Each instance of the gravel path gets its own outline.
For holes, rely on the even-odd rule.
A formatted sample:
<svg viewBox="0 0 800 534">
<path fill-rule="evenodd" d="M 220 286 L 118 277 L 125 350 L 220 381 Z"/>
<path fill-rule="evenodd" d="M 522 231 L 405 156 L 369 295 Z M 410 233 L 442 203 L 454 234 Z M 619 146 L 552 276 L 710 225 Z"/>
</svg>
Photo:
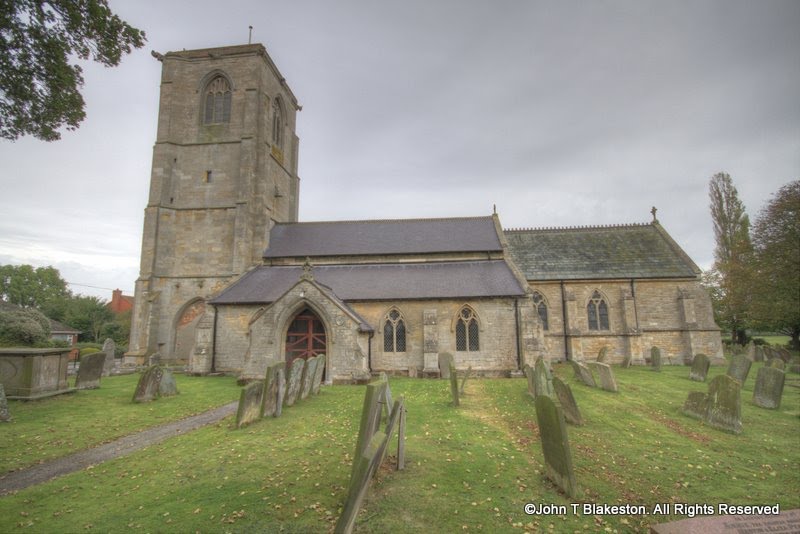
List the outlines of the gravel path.
<svg viewBox="0 0 800 534">
<path fill-rule="evenodd" d="M 74 454 L 0 476 L 0 496 L 67 474 L 87 468 L 115 458 L 121 457 L 174 436 L 185 433 L 216 422 L 236 412 L 238 402 L 235 401 L 218 408 L 181 420 L 149 429 L 94 448 L 82 451 Z"/>
</svg>

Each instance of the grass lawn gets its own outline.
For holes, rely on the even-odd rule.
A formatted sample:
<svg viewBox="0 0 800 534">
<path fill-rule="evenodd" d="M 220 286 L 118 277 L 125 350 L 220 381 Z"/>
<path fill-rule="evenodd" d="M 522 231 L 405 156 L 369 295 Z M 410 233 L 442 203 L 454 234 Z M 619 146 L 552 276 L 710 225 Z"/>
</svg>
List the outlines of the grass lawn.
<svg viewBox="0 0 800 534">
<path fill-rule="evenodd" d="M 333 386 L 287 410 L 281 416 L 235 431 L 232 417 L 122 458 L 0 498 L 0 531 L 52 532 L 139 530 L 149 532 L 325 532 L 332 529 L 345 498 L 365 387 Z M 587 424 L 569 429 L 576 478 L 582 493 L 578 501 L 611 504 L 697 503 L 780 504 L 782 510 L 800 507 L 800 376 L 789 375 L 780 410 L 764 410 L 752 405 L 752 389 L 759 364 L 754 364 L 742 394 L 743 434 L 736 436 L 717 431 L 679 413 L 689 391 L 707 391 L 707 385 L 688 380 L 689 367 L 665 367 L 660 374 L 645 368 L 615 369 L 621 393 L 609 393 L 577 384 L 567 366 L 555 365 L 555 373 L 570 384 Z M 447 381 L 390 378 L 393 396 L 405 395 L 407 410 L 406 470 L 397 473 L 390 466 L 396 447 L 390 448 L 390 460 L 379 472 L 355 528 L 360 532 L 470 531 L 505 532 L 646 531 L 649 524 L 685 518 L 681 516 L 601 516 L 587 515 L 525 516 L 524 503 L 571 504 L 545 477 L 534 408 L 523 379 L 470 379 L 460 408 L 451 407 Z M 129 410 L 127 418 L 152 419 L 171 409 L 169 398 L 145 405 L 129 405 L 133 382 L 112 392 L 111 381 L 103 380 L 103 389 L 26 405 L 14 401 L 10 407 L 16 423 L 1 426 L 3 445 L 20 439 L 24 418 L 40 419 L 35 413 L 23 414 L 20 410 L 50 410 L 48 403 L 76 403 L 49 423 L 57 429 L 78 411 L 86 413 L 69 433 L 95 435 L 114 411 Z M 194 412 L 209 408 L 206 391 L 215 390 L 221 404 L 239 394 L 232 378 L 179 378 L 180 398 L 198 404 Z M 725 369 L 712 368 L 711 378 Z"/>
</svg>

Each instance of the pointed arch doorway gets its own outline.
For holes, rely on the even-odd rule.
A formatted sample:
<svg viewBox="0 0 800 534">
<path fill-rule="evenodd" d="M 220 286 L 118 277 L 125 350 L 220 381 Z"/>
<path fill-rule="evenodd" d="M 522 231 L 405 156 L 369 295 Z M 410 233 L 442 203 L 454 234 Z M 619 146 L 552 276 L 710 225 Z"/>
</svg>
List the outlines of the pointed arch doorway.
<svg viewBox="0 0 800 534">
<path fill-rule="evenodd" d="M 303 308 L 292 320 L 287 331 L 285 343 L 285 359 L 288 365 L 297 358 L 307 359 L 322 354 L 326 354 L 327 346 L 327 338 L 324 324 L 316 314 L 309 308 Z"/>
</svg>

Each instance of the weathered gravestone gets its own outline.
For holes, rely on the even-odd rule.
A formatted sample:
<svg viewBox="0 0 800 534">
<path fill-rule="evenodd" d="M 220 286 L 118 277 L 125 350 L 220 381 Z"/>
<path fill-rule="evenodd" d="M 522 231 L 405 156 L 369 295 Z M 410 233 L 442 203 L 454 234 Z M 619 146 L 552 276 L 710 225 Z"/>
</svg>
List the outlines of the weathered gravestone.
<svg viewBox="0 0 800 534">
<path fill-rule="evenodd" d="M 745 350 L 746 357 L 752 361 L 757 361 L 756 358 L 756 353 L 755 344 L 751 341 L 746 345 Z"/>
<path fill-rule="evenodd" d="M 383 409 L 382 406 L 386 399 L 386 392 L 389 388 L 388 381 L 384 374 L 377 380 L 367 383 L 359 430 L 354 457 L 356 460 L 363 453 L 373 436 L 379 428 Z M 353 469 L 355 472 L 355 460 Z"/>
<path fill-rule="evenodd" d="M 111 372 L 115 367 L 116 346 L 114 340 L 108 337 L 103 343 L 102 352 L 105 353 L 105 359 L 104 366 L 102 372 L 102 376 L 109 376 Z"/>
<path fill-rule="evenodd" d="M 594 377 L 592 374 L 590 369 L 581 363 L 575 361 L 571 361 L 575 375 L 581 382 L 588 386 L 593 387 L 597 387 Z"/>
<path fill-rule="evenodd" d="M 541 357 L 536 359 L 534 366 L 534 372 L 535 392 L 537 396 L 542 395 L 553 397 L 552 376 L 549 369 L 543 359 Z"/>
<path fill-rule="evenodd" d="M 527 383 L 527 393 L 535 399 L 536 395 L 536 391 L 534 373 L 534 369 L 529 364 L 525 364 L 523 368 Z"/>
<path fill-rule="evenodd" d="M 8 407 L 8 402 L 5 393 L 4 388 L 2 383 L 0 383 L 0 422 L 9 422 L 11 419 L 10 413 Z"/>
<path fill-rule="evenodd" d="M 569 386 L 562 381 L 557 377 L 553 377 L 552 382 L 555 395 L 558 399 L 566 421 L 571 424 L 579 426 L 583 424 L 582 416 Z"/>
<path fill-rule="evenodd" d="M 451 364 L 454 363 L 454 359 L 453 355 L 447 352 L 443 352 L 438 355 L 438 360 L 440 375 L 441 378 L 446 379 L 450 379 L 450 372 Z"/>
<path fill-rule="evenodd" d="M 326 363 L 326 357 L 323 353 L 317 356 L 317 364 L 312 385 L 312 393 L 315 395 L 319 394 L 322 381 L 324 375 L 324 371 Z"/>
<path fill-rule="evenodd" d="M 81 358 L 75 384 L 76 389 L 96 389 L 100 387 L 100 380 L 103 372 L 106 356 L 102 351 L 97 353 L 87 354 Z"/>
<path fill-rule="evenodd" d="M 775 409 L 779 408 L 785 381 L 785 374 L 782 370 L 772 367 L 762 367 L 757 374 L 753 397 L 753 402 L 758 406 L 764 408 Z"/>
<path fill-rule="evenodd" d="M 632 360 L 632 356 L 629 351 L 627 351 L 624 356 L 621 365 L 622 368 L 629 368 L 631 365 Z"/>
<path fill-rule="evenodd" d="M 265 381 L 260 380 L 249 384 L 242 389 L 236 416 L 236 427 L 240 428 L 260 419 L 261 418 L 263 397 L 265 389 Z"/>
<path fill-rule="evenodd" d="M 659 348 L 654 345 L 651 349 L 651 365 L 653 370 L 660 372 L 661 368 L 662 362 L 661 352 Z"/>
<path fill-rule="evenodd" d="M 163 397 L 170 396 L 178 395 L 179 393 L 175 379 L 173 374 L 168 368 L 164 368 L 162 376 L 159 385 L 159 396 Z"/>
<path fill-rule="evenodd" d="M 262 402 L 261 413 L 261 417 L 279 417 L 282 411 L 282 407 L 286 386 L 285 362 L 279 361 L 268 366 L 265 382 Z"/>
<path fill-rule="evenodd" d="M 752 360 L 756 362 L 763 362 L 765 359 L 765 354 L 763 350 L 760 346 L 755 345 L 751 342 L 750 346 L 754 347 L 753 348 L 752 353 L 753 355 Z"/>
<path fill-rule="evenodd" d="M 779 358 L 776 357 L 770 361 L 769 366 L 770 368 L 774 368 L 780 370 L 785 370 L 785 364 L 783 360 Z"/>
<path fill-rule="evenodd" d="M 596 372 L 600 380 L 600 387 L 604 390 L 611 392 L 618 392 L 618 387 L 612 369 L 608 364 L 595 362 L 589 362 L 589 365 L 592 370 Z"/>
<path fill-rule="evenodd" d="M 705 420 L 708 410 L 708 401 L 706 393 L 694 391 L 696 392 L 690 392 L 688 397 L 684 404 L 683 409 L 684 414 L 685 414 L 696 419 Z"/>
<path fill-rule="evenodd" d="M 133 402 L 147 402 L 158 398 L 159 394 L 159 389 L 164 370 L 159 365 L 153 365 L 144 370 L 139 379 L 133 398 Z"/>
<path fill-rule="evenodd" d="M 560 489 L 571 498 L 577 498 L 577 486 L 574 475 L 566 425 L 563 413 L 550 396 L 538 395 L 535 401 L 537 419 L 544 457 L 547 477 Z"/>
<path fill-rule="evenodd" d="M 711 426 L 718 429 L 738 434 L 742 432 L 741 415 L 741 384 L 735 379 L 727 375 L 721 375 L 714 378 L 709 384 L 708 399 L 708 406 L 705 421 Z"/>
<path fill-rule="evenodd" d="M 701 353 L 696 355 L 693 360 L 689 376 L 689 379 L 695 381 L 704 382 L 707 376 L 708 371 L 710 367 L 710 360 L 706 355 Z"/>
<path fill-rule="evenodd" d="M 291 366 L 288 372 L 286 391 L 284 399 L 284 406 L 292 406 L 296 401 L 300 391 L 302 378 L 306 362 L 303 358 L 297 358 L 292 361 Z"/>
<path fill-rule="evenodd" d="M 472 372 L 472 368 L 470 365 L 467 370 L 463 376 L 459 392 L 460 397 L 465 395 L 465 387 L 467 380 L 470 376 Z"/>
<path fill-rule="evenodd" d="M 316 357 L 312 357 L 307 360 L 302 380 L 300 394 L 300 399 L 302 400 L 306 399 L 311 392 L 314 379 L 316 373 L 317 363 L 318 361 Z"/>
<path fill-rule="evenodd" d="M 744 354 L 734 354 L 732 357 L 726 374 L 738 381 L 742 386 L 745 382 L 749 373 L 752 363 Z"/>
<path fill-rule="evenodd" d="M 792 358 L 791 354 L 787 348 L 783 347 L 779 347 L 781 348 L 776 349 L 778 353 L 780 358 L 786 363 L 790 362 Z"/>
<path fill-rule="evenodd" d="M 596 361 L 600 363 L 606 363 L 607 358 L 608 356 L 608 352 L 609 350 L 607 346 L 603 346 L 600 350 L 597 357 Z"/>
<path fill-rule="evenodd" d="M 453 361 L 451 360 L 449 363 L 449 374 L 450 386 L 451 394 L 453 402 L 453 406 L 459 407 L 460 403 L 457 375 L 457 372 Z"/>
</svg>

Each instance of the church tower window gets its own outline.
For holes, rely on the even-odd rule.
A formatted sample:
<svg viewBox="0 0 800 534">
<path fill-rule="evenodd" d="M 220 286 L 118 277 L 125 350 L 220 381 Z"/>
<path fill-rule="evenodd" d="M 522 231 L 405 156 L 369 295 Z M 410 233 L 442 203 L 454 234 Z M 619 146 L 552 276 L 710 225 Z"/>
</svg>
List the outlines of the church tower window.
<svg viewBox="0 0 800 534">
<path fill-rule="evenodd" d="M 456 351 L 479 351 L 479 327 L 476 315 L 472 309 L 465 306 L 460 312 L 456 324 Z"/>
<path fill-rule="evenodd" d="M 280 98 L 275 98 L 273 106 L 273 122 L 272 135 L 273 145 L 279 148 L 282 148 L 283 140 L 283 135 L 284 121 L 282 108 L 282 104 Z"/>
<path fill-rule="evenodd" d="M 587 305 L 587 313 L 589 330 L 609 330 L 609 326 L 608 307 L 603 297 L 598 291 L 594 291 Z"/>
<path fill-rule="evenodd" d="M 231 104 L 231 88 L 227 79 L 220 75 L 213 78 L 206 86 L 205 95 L 203 121 L 204 124 L 217 124 L 230 122 Z"/>
<path fill-rule="evenodd" d="M 537 291 L 534 291 L 533 296 L 533 300 L 534 306 L 538 314 L 544 330 L 549 330 L 548 315 L 548 311 L 547 304 L 542 294 Z"/>
<path fill-rule="evenodd" d="M 406 330 L 404 321 L 398 310 L 394 309 L 387 314 L 385 321 L 383 330 L 384 342 L 384 352 L 406 352 Z"/>
</svg>

